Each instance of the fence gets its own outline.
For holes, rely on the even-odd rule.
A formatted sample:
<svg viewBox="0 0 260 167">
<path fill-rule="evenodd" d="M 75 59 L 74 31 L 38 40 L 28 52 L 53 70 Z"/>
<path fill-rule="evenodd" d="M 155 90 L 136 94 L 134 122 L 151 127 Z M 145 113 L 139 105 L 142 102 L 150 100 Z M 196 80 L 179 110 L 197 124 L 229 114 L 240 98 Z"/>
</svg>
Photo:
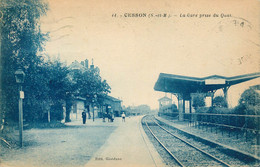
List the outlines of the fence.
<svg viewBox="0 0 260 167">
<path fill-rule="evenodd" d="M 190 126 L 194 126 L 197 128 L 203 128 L 210 129 L 212 132 L 214 129 L 217 134 L 219 129 L 220 131 L 221 129 L 221 133 L 226 130 L 230 136 L 231 131 L 241 131 L 245 132 L 246 140 L 248 139 L 248 135 L 251 134 L 251 136 L 255 137 L 257 141 L 257 144 L 260 144 L 260 115 L 246 115 L 226 114 L 222 114 L 200 113 L 183 113 L 184 119 L 184 121 L 188 121 L 188 125 Z M 174 112 L 176 113 L 159 113 L 162 115 L 169 116 L 167 117 L 173 118 L 177 118 L 179 114 L 180 113 Z M 238 133 L 236 133 L 237 137 L 238 139 Z"/>
</svg>

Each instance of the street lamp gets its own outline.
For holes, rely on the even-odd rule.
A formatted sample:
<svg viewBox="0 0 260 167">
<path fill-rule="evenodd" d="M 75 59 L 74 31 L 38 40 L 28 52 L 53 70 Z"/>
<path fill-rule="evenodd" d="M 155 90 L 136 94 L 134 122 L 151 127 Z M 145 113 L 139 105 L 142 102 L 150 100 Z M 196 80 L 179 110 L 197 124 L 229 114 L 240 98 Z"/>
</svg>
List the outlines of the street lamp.
<svg viewBox="0 0 260 167">
<path fill-rule="evenodd" d="M 23 147 L 23 133 L 22 135 L 23 131 L 23 112 L 22 103 L 22 99 L 24 99 L 24 92 L 22 90 L 22 84 L 24 83 L 25 73 L 21 70 L 23 69 L 17 69 L 19 70 L 15 71 L 15 76 L 16 82 L 19 86 L 19 137 L 20 147 Z"/>
</svg>

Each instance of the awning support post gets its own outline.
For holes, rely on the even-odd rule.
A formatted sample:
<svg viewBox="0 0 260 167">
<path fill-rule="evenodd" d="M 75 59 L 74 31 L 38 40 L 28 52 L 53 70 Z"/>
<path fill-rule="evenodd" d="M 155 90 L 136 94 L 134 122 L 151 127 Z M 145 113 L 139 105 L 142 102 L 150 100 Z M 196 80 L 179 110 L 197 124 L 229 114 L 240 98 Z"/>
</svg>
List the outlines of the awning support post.
<svg viewBox="0 0 260 167">
<path fill-rule="evenodd" d="M 190 97 L 189 102 L 189 112 L 192 113 L 192 99 Z"/>
<path fill-rule="evenodd" d="M 229 86 L 223 88 L 224 97 L 227 103 L 227 109 L 229 105 L 228 104 L 228 92 Z"/>
</svg>

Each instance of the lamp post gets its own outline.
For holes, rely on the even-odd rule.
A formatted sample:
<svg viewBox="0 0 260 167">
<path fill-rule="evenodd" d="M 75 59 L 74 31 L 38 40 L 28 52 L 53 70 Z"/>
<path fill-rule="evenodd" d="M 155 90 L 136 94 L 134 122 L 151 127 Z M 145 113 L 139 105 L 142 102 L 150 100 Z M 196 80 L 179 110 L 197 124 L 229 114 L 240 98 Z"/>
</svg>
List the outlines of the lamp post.
<svg viewBox="0 0 260 167">
<path fill-rule="evenodd" d="M 93 111 L 93 117 L 92 115 L 93 119 L 93 123 L 94 121 L 94 97 L 92 100 L 92 109 L 93 107 L 92 113 Z"/>
<path fill-rule="evenodd" d="M 24 99 L 24 92 L 22 90 L 22 84 L 24 83 L 25 73 L 21 70 L 23 69 L 17 69 L 19 70 L 15 71 L 15 76 L 16 82 L 19 86 L 19 137 L 20 147 L 23 147 L 23 133 L 22 135 L 23 131 L 23 112 L 22 103 L 22 99 Z"/>
<path fill-rule="evenodd" d="M 98 95 L 94 94 L 94 98 L 92 99 L 93 109 L 93 121 L 94 123 L 94 118 L 95 104 L 97 96 Z"/>
</svg>

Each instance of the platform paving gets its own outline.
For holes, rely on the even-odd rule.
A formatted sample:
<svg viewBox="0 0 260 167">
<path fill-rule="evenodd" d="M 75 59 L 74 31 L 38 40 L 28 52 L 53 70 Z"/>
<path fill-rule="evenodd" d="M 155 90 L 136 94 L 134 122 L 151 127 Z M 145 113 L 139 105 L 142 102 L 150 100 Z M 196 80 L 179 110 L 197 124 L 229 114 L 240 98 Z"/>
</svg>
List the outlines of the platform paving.
<svg viewBox="0 0 260 167">
<path fill-rule="evenodd" d="M 82 124 L 82 120 L 74 121 L 65 124 L 68 126 L 63 128 L 43 129 L 32 129 L 24 132 L 24 139 L 25 145 L 23 149 L 17 149 L 7 150 L 7 152 L 0 155 L 0 166 L 9 167 L 55 167 L 59 166 L 66 167 L 74 167 L 84 166 L 89 167 L 102 166 L 111 166 L 115 167 L 120 166 L 133 166 L 142 167 L 165 166 L 162 161 L 159 155 L 155 150 L 154 146 L 149 141 L 141 125 L 141 115 L 136 117 L 126 118 L 126 122 L 122 122 L 121 118 L 115 118 L 114 122 L 103 122 L 103 119 L 88 120 L 86 124 Z"/>
<path fill-rule="evenodd" d="M 92 157 L 103 145 L 109 137 L 117 128 L 116 123 L 104 122 L 100 119 L 95 120 L 95 122 L 89 121 L 84 126 L 81 121 L 68 123 L 66 127 L 52 128 L 41 128 L 29 129 L 24 131 L 24 146 L 22 149 L 18 148 L 8 149 L 0 149 L 0 167 L 4 166 L 13 167 L 83 167 Z"/>
<path fill-rule="evenodd" d="M 119 127 L 110 135 L 110 136 L 106 141 L 104 145 L 102 146 L 85 166 L 88 167 L 100 167 L 98 166 L 107 167 L 120 167 L 124 166 L 125 167 L 129 166 L 133 167 L 146 167 L 161 166 L 165 166 L 162 161 L 159 155 L 153 146 L 148 139 L 146 135 L 141 126 L 141 120 L 142 116 L 138 116 L 136 117 L 126 118 L 126 122 L 122 122 L 121 119 L 116 119 L 114 123 Z"/>
</svg>

